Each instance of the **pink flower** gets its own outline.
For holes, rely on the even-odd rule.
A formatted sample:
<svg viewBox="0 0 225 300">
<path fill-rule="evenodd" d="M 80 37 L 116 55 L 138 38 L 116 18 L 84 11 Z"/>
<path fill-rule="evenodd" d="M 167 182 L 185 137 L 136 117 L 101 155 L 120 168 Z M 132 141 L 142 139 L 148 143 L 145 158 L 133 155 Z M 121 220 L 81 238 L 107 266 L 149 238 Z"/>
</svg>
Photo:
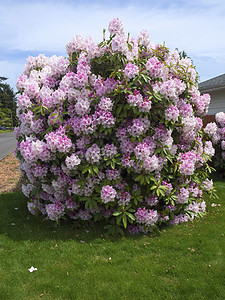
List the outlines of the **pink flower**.
<svg viewBox="0 0 225 300">
<path fill-rule="evenodd" d="M 144 144 L 138 143 L 139 144 L 135 147 L 134 152 L 135 155 L 137 159 L 142 160 L 143 160 L 149 157 L 151 153 L 150 147 L 146 144 L 148 143 L 142 143 Z"/>
<path fill-rule="evenodd" d="M 143 102 L 143 98 L 139 91 L 135 90 L 133 94 L 129 94 L 127 98 L 127 102 L 132 106 L 134 106 L 141 105 Z"/>
<path fill-rule="evenodd" d="M 206 154 L 210 157 L 214 156 L 215 152 L 215 149 L 214 149 L 211 141 L 207 141 L 205 142 L 204 153 Z"/>
<path fill-rule="evenodd" d="M 59 201 L 55 202 L 57 203 L 51 204 L 46 205 L 46 209 L 47 215 L 49 219 L 55 221 L 61 218 L 65 213 L 64 208 L 65 210 L 65 206 L 61 203 Z"/>
<path fill-rule="evenodd" d="M 146 69 L 147 69 L 149 73 L 151 78 L 155 78 L 160 77 L 162 70 L 163 66 L 160 61 L 159 61 L 157 57 L 154 56 L 154 57 L 149 58 L 146 64 Z"/>
<path fill-rule="evenodd" d="M 38 93 L 40 88 L 39 87 L 37 82 L 33 80 L 31 80 L 30 79 L 26 81 L 26 85 L 24 91 L 25 94 L 31 99 L 36 97 Z"/>
<path fill-rule="evenodd" d="M 123 192 L 119 192 L 117 193 L 118 203 L 121 206 L 125 206 L 129 204 L 130 202 L 131 196 L 129 192 L 127 191 L 121 191 Z"/>
<path fill-rule="evenodd" d="M 116 180 L 120 178 L 120 170 L 114 169 L 115 170 L 107 169 L 106 171 L 106 175 L 107 179 L 112 180 Z"/>
<path fill-rule="evenodd" d="M 143 168 L 149 173 L 155 171 L 158 167 L 158 163 L 159 163 L 158 159 L 154 154 L 152 157 L 148 157 L 144 159 L 143 164 Z"/>
<path fill-rule="evenodd" d="M 18 106 L 20 109 L 24 110 L 30 107 L 31 107 L 32 103 L 30 99 L 26 94 L 21 94 L 23 95 L 18 96 L 17 100 Z"/>
<path fill-rule="evenodd" d="M 138 107 L 140 112 L 145 112 L 145 113 L 149 112 L 151 108 L 151 104 L 152 104 L 150 100 L 146 97 L 143 99 L 143 102 L 138 103 Z"/>
<path fill-rule="evenodd" d="M 111 45 L 113 53 L 114 52 L 120 52 L 124 54 L 126 53 L 128 49 L 127 45 L 127 41 L 125 36 L 123 35 L 116 35 L 112 40 L 112 45 Z"/>
<path fill-rule="evenodd" d="M 101 198 L 103 202 L 104 203 L 113 202 L 117 194 L 116 190 L 111 186 L 109 185 L 105 186 L 103 186 L 101 192 Z"/>
<path fill-rule="evenodd" d="M 109 22 L 109 24 L 108 29 L 110 33 L 110 35 L 119 34 L 119 35 L 123 35 L 124 33 L 123 25 L 120 19 L 119 18 L 115 18 L 113 19 Z"/>
<path fill-rule="evenodd" d="M 65 160 L 67 168 L 70 170 L 76 169 L 77 167 L 81 162 L 80 158 L 75 154 L 73 153 L 71 156 L 67 156 L 66 160 Z"/>
<path fill-rule="evenodd" d="M 184 188 L 181 188 L 179 193 L 177 194 L 177 198 L 176 202 L 180 204 L 188 203 L 187 202 L 189 197 L 189 193 L 188 189 Z"/>
<path fill-rule="evenodd" d="M 137 119 L 133 119 L 132 125 L 131 125 L 127 127 L 127 132 L 132 136 L 137 137 L 139 136 L 149 129 L 150 125 L 150 121 L 146 118 L 139 118 Z"/>
<path fill-rule="evenodd" d="M 208 123 L 204 129 L 205 130 L 203 131 L 211 136 L 213 136 L 217 131 L 217 126 L 215 122 L 212 122 Z"/>
<path fill-rule="evenodd" d="M 51 151 L 56 152 L 57 149 L 59 152 L 63 152 L 65 153 L 69 152 L 72 146 L 72 141 L 64 134 L 60 134 L 57 132 L 51 132 L 47 134 L 46 133 L 45 138 L 47 142 L 47 145 Z"/>
<path fill-rule="evenodd" d="M 111 111 L 113 107 L 113 103 L 111 99 L 109 98 L 102 97 L 100 102 L 98 106 L 100 109 L 100 110 L 107 111 Z"/>
<path fill-rule="evenodd" d="M 215 115 L 216 121 L 219 125 L 220 124 L 221 127 L 225 127 L 225 113 L 224 112 L 220 112 Z"/>
<path fill-rule="evenodd" d="M 75 111 L 79 116 L 83 116 L 89 113 L 90 111 L 90 101 L 87 100 L 89 99 L 79 99 L 75 105 Z"/>
<path fill-rule="evenodd" d="M 103 111 L 99 109 L 94 113 L 93 118 L 95 119 L 96 123 L 96 124 L 101 125 L 105 128 L 109 128 L 113 127 L 115 123 L 115 119 L 111 112 L 109 111 Z"/>
<path fill-rule="evenodd" d="M 138 76 L 139 70 L 139 69 L 136 65 L 129 62 L 126 66 L 123 72 L 124 72 L 125 77 L 129 78 L 127 79 L 131 79 L 134 78 L 137 74 Z"/>
<path fill-rule="evenodd" d="M 135 214 L 136 222 L 139 223 L 143 224 L 147 226 L 153 226 L 158 220 L 159 216 L 157 211 L 155 210 L 150 210 L 148 211 L 144 206 L 143 210 L 142 208 L 139 208 Z"/>
<path fill-rule="evenodd" d="M 63 90 L 59 89 L 55 91 L 54 91 L 52 95 L 52 100 L 55 105 L 58 105 L 63 104 L 63 103 L 65 99 L 65 94 Z"/>
<path fill-rule="evenodd" d="M 81 88 L 87 85 L 88 81 L 88 77 L 86 73 L 79 71 L 78 71 L 76 75 L 75 73 L 74 82 L 74 83 L 77 88 Z"/>
<path fill-rule="evenodd" d="M 92 146 L 88 148 L 85 154 L 85 156 L 86 160 L 92 164 L 97 163 L 99 162 L 101 157 L 100 153 L 100 149 L 97 144 L 93 144 Z"/>
<path fill-rule="evenodd" d="M 158 197 L 159 196 L 150 194 L 149 196 L 145 198 L 145 202 L 150 206 L 154 206 L 158 203 L 159 199 L 158 201 Z"/>
<path fill-rule="evenodd" d="M 177 106 L 173 105 L 170 105 L 168 109 L 165 110 L 165 116 L 166 120 L 171 121 L 171 120 L 175 122 L 178 121 L 179 114 L 179 110 L 178 110 Z"/>
<path fill-rule="evenodd" d="M 111 158 L 118 153 L 117 148 L 114 144 L 106 144 L 104 148 L 102 148 L 102 153 L 105 158 L 107 157 Z"/>
<path fill-rule="evenodd" d="M 20 91 L 22 92 L 26 85 L 26 81 L 28 78 L 28 76 L 24 74 L 21 74 L 18 79 L 16 83 L 16 88 Z"/>
<path fill-rule="evenodd" d="M 181 174 L 186 175 L 192 175 L 194 174 L 195 166 L 195 162 L 194 164 L 193 160 L 187 159 L 185 160 L 183 160 L 181 166 L 180 164 L 179 169 L 181 173 Z"/>
<path fill-rule="evenodd" d="M 68 42 L 66 46 L 66 50 L 68 54 L 68 55 L 72 53 L 78 52 L 80 50 L 84 48 L 84 41 L 81 35 L 77 35 L 73 37 L 71 41 Z"/>
</svg>

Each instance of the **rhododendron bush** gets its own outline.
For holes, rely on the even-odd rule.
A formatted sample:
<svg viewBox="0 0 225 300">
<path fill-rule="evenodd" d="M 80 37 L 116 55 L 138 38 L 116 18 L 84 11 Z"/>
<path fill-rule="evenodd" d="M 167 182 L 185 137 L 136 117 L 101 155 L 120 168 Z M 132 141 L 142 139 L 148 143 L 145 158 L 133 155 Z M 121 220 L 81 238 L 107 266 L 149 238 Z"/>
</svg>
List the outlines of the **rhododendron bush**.
<svg viewBox="0 0 225 300">
<path fill-rule="evenodd" d="M 225 170 L 225 114 L 224 112 L 220 112 L 215 115 L 215 121 L 217 122 L 212 122 L 208 123 L 204 129 L 205 133 L 209 136 L 211 137 L 213 144 L 215 148 L 215 155 L 214 159 L 215 165 L 217 169 L 223 177 Z"/>
<path fill-rule="evenodd" d="M 18 78 L 17 85 L 19 92 L 17 114 L 21 124 L 16 130 L 18 145 L 16 154 L 20 161 L 20 169 L 26 182 L 22 188 L 25 195 L 29 198 L 28 208 L 32 214 L 41 213 L 51 220 L 57 221 L 62 218 L 70 218 L 83 221 L 91 220 L 98 221 L 104 220 L 108 227 L 128 227 L 131 232 L 147 231 L 165 224 L 179 224 L 204 213 L 205 203 L 202 197 L 204 191 L 209 192 L 213 190 L 212 182 L 208 179 L 208 162 L 215 151 L 211 141 L 203 140 L 202 117 L 207 111 L 210 100 L 209 94 L 201 95 L 198 89 L 196 72 L 189 58 L 180 58 L 178 51 L 171 52 L 165 46 L 152 44 L 147 31 L 142 31 L 137 39 L 125 34 L 120 19 L 113 19 L 109 24 L 109 39 L 105 39 L 105 30 L 102 43 L 97 44 L 90 38 L 84 39 L 77 34 L 66 46 L 68 57 L 47 56 L 29 57 L 23 74 Z"/>
</svg>

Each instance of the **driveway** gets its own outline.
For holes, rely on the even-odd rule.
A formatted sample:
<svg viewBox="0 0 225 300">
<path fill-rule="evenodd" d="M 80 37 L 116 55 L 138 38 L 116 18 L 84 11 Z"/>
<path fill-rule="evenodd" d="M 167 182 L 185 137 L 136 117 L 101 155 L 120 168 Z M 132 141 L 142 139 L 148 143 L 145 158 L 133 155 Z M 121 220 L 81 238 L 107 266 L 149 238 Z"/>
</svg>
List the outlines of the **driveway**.
<svg viewBox="0 0 225 300">
<path fill-rule="evenodd" d="M 0 161 L 5 157 L 11 153 L 16 149 L 17 142 L 16 137 L 14 132 L 10 132 L 8 133 L 0 133 Z"/>
</svg>

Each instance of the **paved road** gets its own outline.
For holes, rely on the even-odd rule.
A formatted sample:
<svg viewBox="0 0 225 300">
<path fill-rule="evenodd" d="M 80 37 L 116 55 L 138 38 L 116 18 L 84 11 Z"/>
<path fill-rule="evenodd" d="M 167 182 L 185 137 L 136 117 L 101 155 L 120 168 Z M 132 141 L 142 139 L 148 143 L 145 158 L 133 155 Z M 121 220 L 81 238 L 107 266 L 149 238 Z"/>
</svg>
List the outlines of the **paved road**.
<svg viewBox="0 0 225 300">
<path fill-rule="evenodd" d="M 17 141 L 16 140 L 15 133 L 13 132 L 9 132 L 11 133 L 0 133 L 0 161 L 5 157 L 14 151 L 16 148 Z"/>
</svg>

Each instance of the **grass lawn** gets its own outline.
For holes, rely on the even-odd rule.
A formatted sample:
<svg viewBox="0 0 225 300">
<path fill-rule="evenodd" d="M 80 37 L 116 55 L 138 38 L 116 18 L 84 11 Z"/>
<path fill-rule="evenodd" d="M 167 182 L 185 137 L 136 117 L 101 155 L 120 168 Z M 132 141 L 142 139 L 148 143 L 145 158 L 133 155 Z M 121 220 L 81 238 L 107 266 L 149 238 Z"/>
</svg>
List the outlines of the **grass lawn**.
<svg viewBox="0 0 225 300">
<path fill-rule="evenodd" d="M 225 179 L 215 181 L 219 197 L 215 202 L 222 206 L 211 207 L 212 200 L 208 201 L 208 213 L 205 218 L 163 230 L 159 236 L 135 236 L 129 235 L 118 238 L 107 237 L 100 225 L 78 229 L 75 224 L 69 223 L 57 228 L 52 221 L 44 221 L 39 217 L 32 216 L 26 209 L 26 198 L 19 192 L 0 195 L 0 299 L 23 299 L 154 299 L 192 299 L 225 299 L 225 198 Z M 31 273 L 27 270 L 33 265 L 38 270 Z"/>
<path fill-rule="evenodd" d="M 0 130 L 0 133 L 4 133 L 13 132 L 15 130 Z"/>
</svg>

